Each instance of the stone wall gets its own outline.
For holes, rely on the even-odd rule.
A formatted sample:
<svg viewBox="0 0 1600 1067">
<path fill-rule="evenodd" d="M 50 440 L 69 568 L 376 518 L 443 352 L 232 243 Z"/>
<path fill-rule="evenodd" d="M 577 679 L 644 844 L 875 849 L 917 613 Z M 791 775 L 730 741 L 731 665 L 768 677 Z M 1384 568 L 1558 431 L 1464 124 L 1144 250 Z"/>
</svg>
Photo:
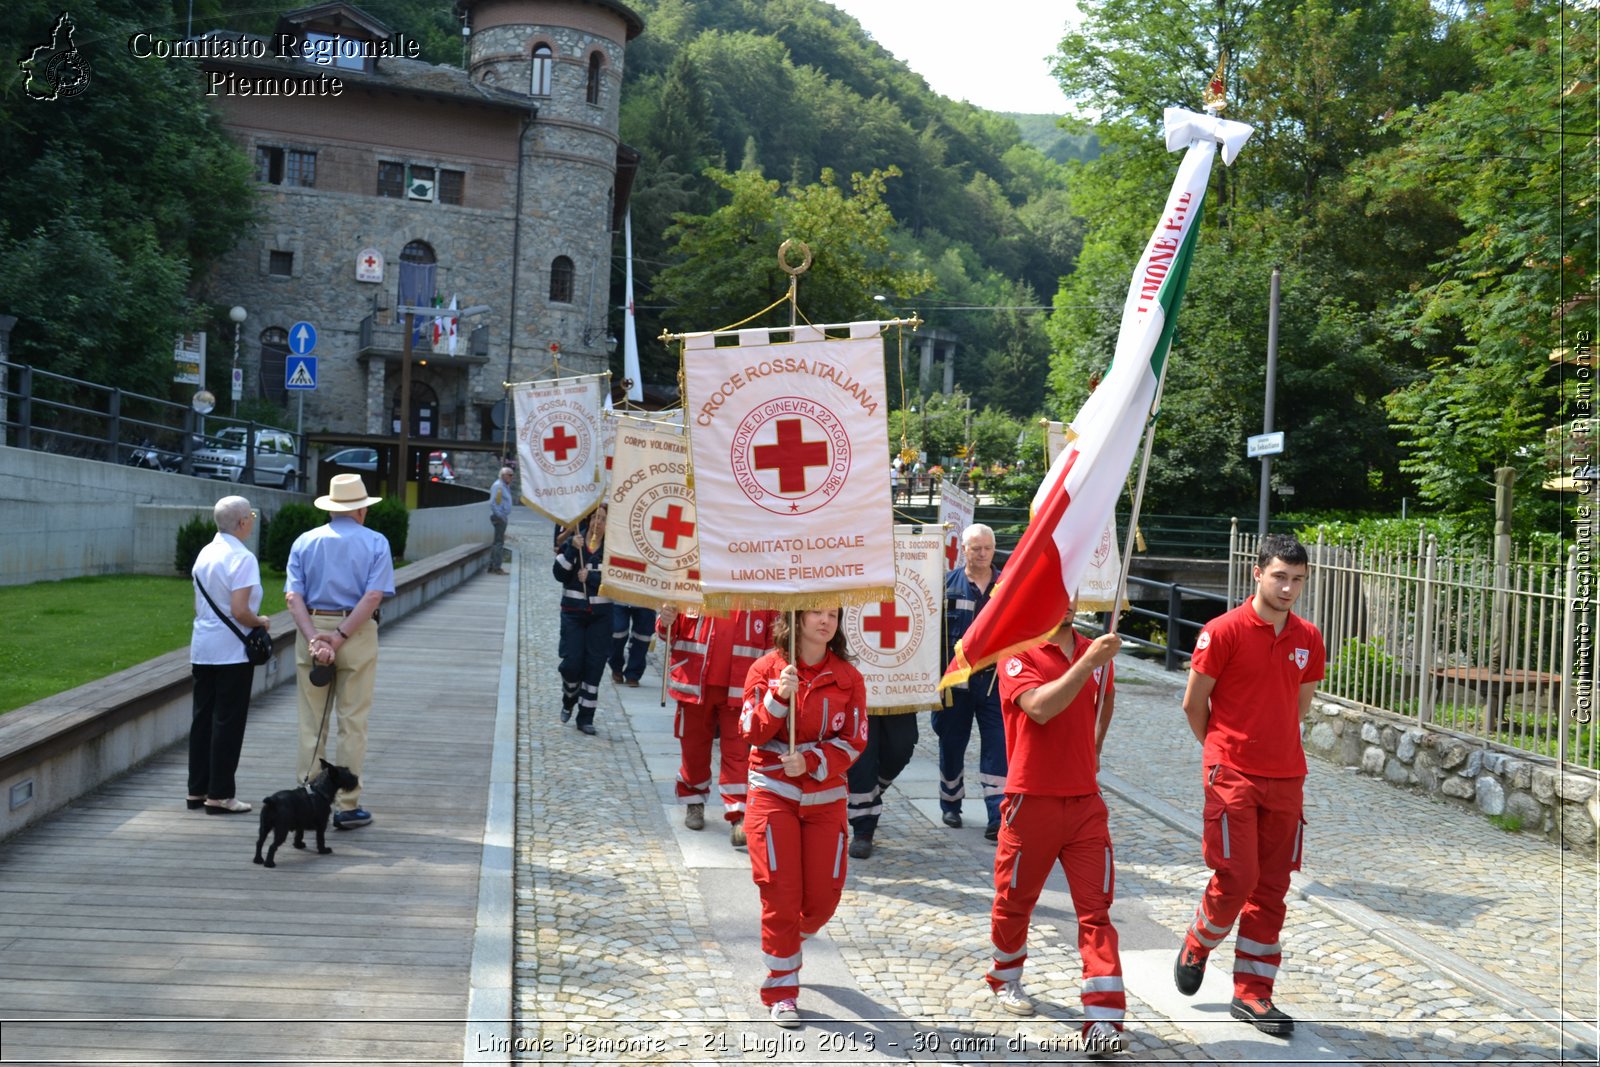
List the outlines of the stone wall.
<svg viewBox="0 0 1600 1067">
<path fill-rule="evenodd" d="M 1522 831 L 1541 834 L 1574 846 L 1592 846 L 1600 823 L 1600 797 L 1594 772 L 1562 771 L 1552 758 L 1504 749 L 1377 710 L 1318 698 L 1301 724 L 1306 752 L 1402 787 L 1410 787 L 1492 817 L 1515 822 Z"/>
</svg>

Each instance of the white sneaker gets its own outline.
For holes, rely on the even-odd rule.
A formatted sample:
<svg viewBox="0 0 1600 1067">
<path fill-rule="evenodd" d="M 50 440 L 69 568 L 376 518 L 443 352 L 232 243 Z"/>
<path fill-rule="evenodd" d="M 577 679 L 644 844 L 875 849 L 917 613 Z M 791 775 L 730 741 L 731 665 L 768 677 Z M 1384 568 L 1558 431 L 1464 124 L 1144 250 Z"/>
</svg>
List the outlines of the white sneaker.
<svg viewBox="0 0 1600 1067">
<path fill-rule="evenodd" d="M 771 1018 L 776 1025 L 786 1028 L 798 1028 L 801 1024 L 796 999 L 784 999 L 771 1006 Z"/>
<path fill-rule="evenodd" d="M 994 996 L 1004 1010 L 1012 1014 L 1022 1016 L 1032 1016 L 1036 1011 L 1033 1003 L 1023 990 L 1019 981 L 1009 981 L 994 990 Z"/>
<path fill-rule="evenodd" d="M 221 800 L 214 800 L 208 799 L 203 803 L 207 814 L 241 814 L 251 812 L 252 806 L 248 803 L 238 801 L 235 797 Z"/>
<path fill-rule="evenodd" d="M 1107 1021 L 1095 1021 L 1084 1028 L 1083 1035 L 1084 1047 L 1091 1058 L 1103 1058 L 1122 1052 L 1124 1048 L 1123 1034 Z"/>
</svg>

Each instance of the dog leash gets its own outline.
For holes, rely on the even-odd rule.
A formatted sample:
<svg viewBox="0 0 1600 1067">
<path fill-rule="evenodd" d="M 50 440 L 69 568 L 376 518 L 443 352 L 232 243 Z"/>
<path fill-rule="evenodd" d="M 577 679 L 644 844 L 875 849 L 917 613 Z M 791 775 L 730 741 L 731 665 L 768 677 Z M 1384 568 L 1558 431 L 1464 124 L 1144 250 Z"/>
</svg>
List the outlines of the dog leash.
<svg viewBox="0 0 1600 1067">
<path fill-rule="evenodd" d="M 336 679 L 329 679 L 322 721 L 319 728 L 314 748 L 314 754 L 321 754 L 324 736 L 334 697 L 335 683 Z M 309 790 L 310 778 L 310 771 L 302 779 L 301 785 Z"/>
</svg>

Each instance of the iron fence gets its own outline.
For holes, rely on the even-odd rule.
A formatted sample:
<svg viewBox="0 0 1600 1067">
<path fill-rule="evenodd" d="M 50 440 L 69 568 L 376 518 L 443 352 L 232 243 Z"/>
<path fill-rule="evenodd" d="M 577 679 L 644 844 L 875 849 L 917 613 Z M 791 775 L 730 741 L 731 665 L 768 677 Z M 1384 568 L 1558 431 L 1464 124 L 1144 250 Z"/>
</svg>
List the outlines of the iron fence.
<svg viewBox="0 0 1600 1067">
<path fill-rule="evenodd" d="M 1496 553 L 1440 545 L 1432 535 L 1405 547 L 1329 543 L 1321 536 L 1311 550 L 1312 576 L 1297 610 L 1321 629 L 1328 652 L 1327 676 L 1319 688 L 1329 696 L 1402 715 L 1425 727 L 1446 730 L 1513 749 L 1548 756 L 1572 766 L 1597 768 L 1597 740 L 1592 720 L 1596 675 L 1594 644 L 1596 617 L 1593 575 L 1581 573 L 1576 545 L 1561 559 L 1548 552 L 1513 551 L 1506 537 Z M 1234 529 L 1229 556 L 1228 586 L 1233 603 L 1250 596 L 1258 538 Z"/>
<path fill-rule="evenodd" d="M 187 474 L 192 473 L 194 452 L 210 447 L 227 446 L 231 443 L 216 434 L 227 427 L 244 427 L 246 441 L 254 441 L 261 424 L 217 415 L 200 416 L 188 405 L 43 371 L 29 365 L 0 361 L 0 442 L 16 447 L 114 463 L 127 463 Z M 244 449 L 245 464 L 238 480 L 243 484 L 255 484 L 255 448 Z M 295 439 L 301 484 L 305 468 L 304 438 Z"/>
</svg>

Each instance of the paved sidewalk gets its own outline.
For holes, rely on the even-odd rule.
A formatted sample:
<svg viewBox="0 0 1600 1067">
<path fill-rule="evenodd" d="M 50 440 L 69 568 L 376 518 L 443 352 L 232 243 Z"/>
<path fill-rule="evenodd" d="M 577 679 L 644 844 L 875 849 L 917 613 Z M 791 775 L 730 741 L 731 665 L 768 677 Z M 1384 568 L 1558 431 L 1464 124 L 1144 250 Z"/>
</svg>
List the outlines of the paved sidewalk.
<svg viewBox="0 0 1600 1067">
<path fill-rule="evenodd" d="M 505 579 L 480 575 L 412 616 L 383 628 L 362 801 L 376 820 L 363 830 L 327 833 L 331 856 L 283 846 L 272 871 L 252 863 L 261 797 L 294 784 L 298 712 L 295 686 L 288 682 L 252 702 L 238 778 L 240 798 L 257 805 L 249 815 L 214 817 L 184 808 L 187 750 L 182 743 L 0 844 L 0 1062 L 294 1064 L 458 1062 L 462 1057 L 499 677 L 509 589 Z"/>
</svg>

